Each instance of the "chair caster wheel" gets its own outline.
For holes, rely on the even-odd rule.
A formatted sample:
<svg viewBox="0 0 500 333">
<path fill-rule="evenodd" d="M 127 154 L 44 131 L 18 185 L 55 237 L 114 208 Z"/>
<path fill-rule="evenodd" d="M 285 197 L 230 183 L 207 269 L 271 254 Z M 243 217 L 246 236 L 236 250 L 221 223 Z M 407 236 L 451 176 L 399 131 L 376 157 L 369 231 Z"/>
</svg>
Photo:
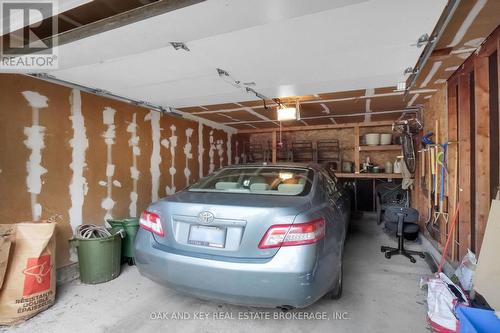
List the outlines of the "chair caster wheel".
<svg viewBox="0 0 500 333">
<path fill-rule="evenodd" d="M 385 255 L 386 258 L 389 259 L 391 258 L 391 255 L 390 254 L 386 252 Z"/>
<path fill-rule="evenodd" d="M 410 260 L 412 263 L 416 263 L 416 259 L 412 258 L 410 258 Z"/>
<path fill-rule="evenodd" d="M 383 253 L 386 252 L 386 249 L 381 248 L 381 252 Z"/>
<path fill-rule="evenodd" d="M 424 259 L 425 259 L 425 254 L 422 253 L 418 255 L 420 256 L 420 257 Z"/>
</svg>

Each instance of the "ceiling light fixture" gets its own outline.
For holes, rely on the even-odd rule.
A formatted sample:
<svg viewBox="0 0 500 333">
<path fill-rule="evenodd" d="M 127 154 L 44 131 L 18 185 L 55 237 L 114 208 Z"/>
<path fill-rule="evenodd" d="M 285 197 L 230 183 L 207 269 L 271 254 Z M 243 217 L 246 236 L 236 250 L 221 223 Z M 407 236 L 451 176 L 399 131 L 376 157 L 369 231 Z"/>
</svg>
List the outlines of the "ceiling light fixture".
<svg viewBox="0 0 500 333">
<path fill-rule="evenodd" d="M 297 120 L 297 109 L 294 107 L 288 107 L 284 108 L 282 107 L 278 107 L 277 110 L 277 119 L 278 121 Z"/>
<path fill-rule="evenodd" d="M 274 99 L 274 101 L 278 104 L 277 111 L 277 120 L 279 121 L 296 120 L 300 120 L 300 105 L 298 99 L 295 103 L 295 106 L 291 107 L 290 106 L 286 106 L 278 99 Z"/>
</svg>

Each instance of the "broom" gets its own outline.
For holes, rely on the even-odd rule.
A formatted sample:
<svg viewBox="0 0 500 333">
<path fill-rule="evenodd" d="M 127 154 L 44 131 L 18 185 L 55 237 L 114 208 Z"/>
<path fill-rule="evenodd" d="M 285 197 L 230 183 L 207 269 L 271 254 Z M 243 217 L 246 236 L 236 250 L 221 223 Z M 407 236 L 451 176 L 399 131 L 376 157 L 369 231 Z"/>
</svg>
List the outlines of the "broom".
<svg viewBox="0 0 500 333">
<path fill-rule="evenodd" d="M 438 268 L 438 273 L 442 273 L 442 268 L 445 262 L 446 254 L 449 246 L 450 240 L 451 240 L 454 233 L 456 223 L 458 215 L 459 209 L 459 203 L 458 201 L 451 221 L 450 233 L 449 231 L 449 233 L 443 249 L 441 259 Z"/>
</svg>

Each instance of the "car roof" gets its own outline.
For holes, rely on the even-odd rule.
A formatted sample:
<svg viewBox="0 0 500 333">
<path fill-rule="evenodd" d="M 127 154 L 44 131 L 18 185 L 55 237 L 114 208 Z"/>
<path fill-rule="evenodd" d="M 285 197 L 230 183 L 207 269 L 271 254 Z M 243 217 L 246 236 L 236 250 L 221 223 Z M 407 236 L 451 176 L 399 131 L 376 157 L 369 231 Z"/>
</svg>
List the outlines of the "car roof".
<svg viewBox="0 0 500 333">
<path fill-rule="evenodd" d="M 284 162 L 274 163 L 262 162 L 260 163 L 236 164 L 226 166 L 225 168 L 236 168 L 257 167 L 294 167 L 309 168 L 313 169 L 318 170 L 322 168 L 319 164 L 311 162 L 307 163 L 291 162 Z"/>
</svg>

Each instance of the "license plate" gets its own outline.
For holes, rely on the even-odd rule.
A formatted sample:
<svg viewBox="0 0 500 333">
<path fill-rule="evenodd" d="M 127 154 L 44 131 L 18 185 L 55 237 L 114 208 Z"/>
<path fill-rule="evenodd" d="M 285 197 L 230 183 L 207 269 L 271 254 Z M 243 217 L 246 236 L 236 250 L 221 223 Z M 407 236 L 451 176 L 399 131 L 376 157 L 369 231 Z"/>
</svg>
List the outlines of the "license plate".
<svg viewBox="0 0 500 333">
<path fill-rule="evenodd" d="M 221 248 L 225 247 L 226 232 L 226 228 L 217 227 L 209 226 L 195 225 L 191 225 L 188 240 L 188 244 L 203 246 Z"/>
</svg>

